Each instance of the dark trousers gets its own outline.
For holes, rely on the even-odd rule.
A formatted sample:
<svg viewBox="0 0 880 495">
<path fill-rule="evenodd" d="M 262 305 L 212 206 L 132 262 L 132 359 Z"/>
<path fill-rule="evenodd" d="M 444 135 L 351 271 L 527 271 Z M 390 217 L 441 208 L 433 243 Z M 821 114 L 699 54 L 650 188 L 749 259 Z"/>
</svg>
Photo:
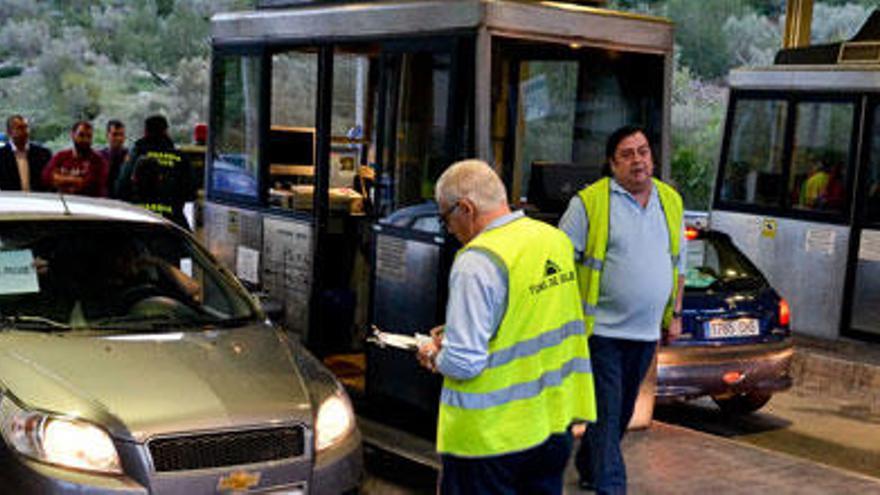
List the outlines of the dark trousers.
<svg viewBox="0 0 880 495">
<path fill-rule="evenodd" d="M 595 485 L 597 494 L 625 494 L 627 481 L 625 465 L 620 446 L 621 441 L 632 416 L 641 383 L 653 359 L 658 343 L 609 338 L 594 335 L 589 338 L 589 343 L 597 407 L 597 422 L 588 426 L 575 459 L 575 464 L 582 480 L 590 481 Z"/>
<path fill-rule="evenodd" d="M 561 495 L 563 486 L 563 474 L 572 449 L 572 438 L 570 434 L 553 434 L 541 445 L 521 452 L 497 456 L 480 458 L 464 458 L 447 455 L 442 455 L 442 471 L 440 477 L 440 493 L 444 495 L 481 495 L 485 494 L 510 495 L 516 494 L 541 495 Z"/>
</svg>

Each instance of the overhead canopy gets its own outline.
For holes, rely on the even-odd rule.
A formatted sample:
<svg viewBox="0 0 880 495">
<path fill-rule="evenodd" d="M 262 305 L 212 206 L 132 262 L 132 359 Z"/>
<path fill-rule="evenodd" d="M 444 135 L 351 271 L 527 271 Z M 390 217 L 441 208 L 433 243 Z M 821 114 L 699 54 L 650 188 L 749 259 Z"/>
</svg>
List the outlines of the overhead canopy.
<svg viewBox="0 0 880 495">
<path fill-rule="evenodd" d="M 668 20 L 657 17 L 620 12 L 568 2 L 505 0 L 389 0 L 365 3 L 332 1 L 312 5 L 290 0 L 262 0 L 263 5 L 293 2 L 298 8 L 274 9 L 219 14 L 213 18 L 212 31 L 214 42 L 219 44 L 256 42 L 279 43 L 314 42 L 321 39 L 346 40 L 426 34 L 487 28 L 492 31 L 516 37 L 544 39 L 654 53 L 671 53 L 673 45 L 673 26 Z"/>
</svg>

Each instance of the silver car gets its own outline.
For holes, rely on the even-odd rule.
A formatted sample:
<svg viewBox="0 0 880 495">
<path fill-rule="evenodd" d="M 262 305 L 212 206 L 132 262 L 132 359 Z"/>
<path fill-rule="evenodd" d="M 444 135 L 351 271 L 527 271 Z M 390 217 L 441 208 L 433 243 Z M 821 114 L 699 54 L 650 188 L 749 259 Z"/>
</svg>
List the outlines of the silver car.
<svg viewBox="0 0 880 495">
<path fill-rule="evenodd" d="M 204 493 L 341 493 L 357 490 L 362 468 L 361 442 L 349 399 L 337 380 L 302 346 L 271 325 L 241 285 L 183 230 L 148 212 L 121 203 L 53 195 L 0 193 L 0 485 L 3 493 L 199 494 Z"/>
</svg>

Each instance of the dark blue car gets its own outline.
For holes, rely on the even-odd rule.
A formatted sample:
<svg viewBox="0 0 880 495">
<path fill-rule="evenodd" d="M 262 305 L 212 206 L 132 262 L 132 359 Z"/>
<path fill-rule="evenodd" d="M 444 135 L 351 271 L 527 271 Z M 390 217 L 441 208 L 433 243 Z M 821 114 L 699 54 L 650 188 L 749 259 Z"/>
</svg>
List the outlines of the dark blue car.
<svg viewBox="0 0 880 495">
<path fill-rule="evenodd" d="M 708 395 L 726 412 L 733 414 L 749 413 L 763 407 L 774 393 L 791 387 L 790 366 L 793 350 L 789 325 L 790 313 L 788 303 L 772 288 L 763 275 L 736 247 L 727 234 L 712 230 L 687 228 L 685 297 L 683 303 L 683 329 L 681 338 L 662 346 L 658 356 L 656 395 L 658 399 L 688 399 Z"/>
</svg>

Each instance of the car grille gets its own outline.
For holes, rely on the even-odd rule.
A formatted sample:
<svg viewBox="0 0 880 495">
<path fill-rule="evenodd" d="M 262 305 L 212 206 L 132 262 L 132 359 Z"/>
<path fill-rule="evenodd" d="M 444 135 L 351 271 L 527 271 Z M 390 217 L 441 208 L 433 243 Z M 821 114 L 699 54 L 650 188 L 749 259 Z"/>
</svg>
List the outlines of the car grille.
<svg viewBox="0 0 880 495">
<path fill-rule="evenodd" d="M 160 472 L 180 471 L 231 466 L 299 457 L 304 453 L 305 445 L 303 426 L 278 428 L 218 433 L 167 438 L 158 438 L 150 441 L 148 445 L 155 471 Z"/>
</svg>

